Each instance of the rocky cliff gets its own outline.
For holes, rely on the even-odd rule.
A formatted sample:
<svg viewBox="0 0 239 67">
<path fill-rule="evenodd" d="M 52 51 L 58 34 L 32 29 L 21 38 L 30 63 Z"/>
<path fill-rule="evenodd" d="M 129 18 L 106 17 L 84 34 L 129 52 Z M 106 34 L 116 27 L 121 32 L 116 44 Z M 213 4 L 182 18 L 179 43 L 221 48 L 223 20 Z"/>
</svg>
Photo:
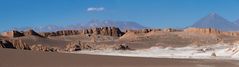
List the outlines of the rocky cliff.
<svg viewBox="0 0 239 67">
<path fill-rule="evenodd" d="M 216 29 L 210 28 L 187 28 L 189 29 L 185 29 L 184 32 L 192 33 L 205 34 L 210 35 L 208 34 L 215 35 L 220 35 L 233 36 L 239 36 L 239 32 L 226 32 L 220 31 Z"/>
<path fill-rule="evenodd" d="M 195 33 L 209 34 L 220 34 L 222 32 L 220 31 L 215 29 L 209 28 L 187 28 L 189 29 L 185 29 L 184 32 Z"/>
<path fill-rule="evenodd" d="M 100 28 L 93 28 L 89 29 L 77 30 L 65 30 L 54 32 L 50 32 L 42 33 L 40 34 L 46 37 L 51 36 L 60 36 L 75 35 L 86 34 L 99 35 L 114 36 L 118 37 L 123 35 L 123 31 L 122 33 L 119 28 L 113 27 L 102 27 Z"/>
</svg>

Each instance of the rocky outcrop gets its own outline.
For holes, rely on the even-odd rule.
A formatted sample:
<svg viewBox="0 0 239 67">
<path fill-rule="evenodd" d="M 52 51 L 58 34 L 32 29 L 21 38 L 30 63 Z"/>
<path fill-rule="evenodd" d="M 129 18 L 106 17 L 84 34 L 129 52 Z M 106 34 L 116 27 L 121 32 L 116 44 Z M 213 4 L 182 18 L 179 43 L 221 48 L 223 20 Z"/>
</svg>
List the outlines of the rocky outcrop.
<svg viewBox="0 0 239 67">
<path fill-rule="evenodd" d="M 116 36 L 118 37 L 123 35 L 123 34 L 120 30 L 119 28 L 113 27 L 103 27 L 98 30 L 100 31 L 93 31 L 93 33 L 96 32 L 101 32 L 99 34 L 103 35 Z"/>
<path fill-rule="evenodd" d="M 53 52 L 59 52 L 61 50 L 59 48 L 55 47 L 45 46 L 41 44 L 36 44 L 38 45 L 32 45 L 30 48 L 31 50 L 36 51 L 40 51 Z"/>
<path fill-rule="evenodd" d="M 85 50 L 89 50 L 93 49 L 93 47 L 89 45 L 85 44 L 82 44 L 81 41 L 75 41 L 77 42 L 72 42 L 65 46 L 65 50 L 67 51 L 71 51 L 69 52 L 74 51 Z"/>
<path fill-rule="evenodd" d="M 10 41 L 4 40 L 0 40 L 0 48 L 8 48 L 17 49 L 11 44 L 13 43 L 8 42 Z"/>
<path fill-rule="evenodd" d="M 11 37 L 9 38 L 16 37 L 20 37 L 25 35 L 21 32 L 13 30 L 13 31 L 1 33 L 2 36 L 5 37 Z"/>
<path fill-rule="evenodd" d="M 81 33 L 79 30 L 60 30 L 62 31 L 50 32 L 46 32 L 40 33 L 41 35 L 45 37 L 52 36 L 62 36 L 73 35 L 77 35 Z"/>
<path fill-rule="evenodd" d="M 100 35 L 113 36 L 118 37 L 123 35 L 123 31 L 122 33 L 119 28 L 113 27 L 100 27 L 102 28 L 98 28 L 86 29 L 82 30 L 82 34 L 87 34 Z"/>
<path fill-rule="evenodd" d="M 80 41 L 75 41 L 73 42 L 72 42 L 65 46 L 65 51 L 72 52 L 73 51 L 88 50 L 131 50 L 131 48 L 129 46 L 121 44 L 120 45 L 118 44 L 112 44 L 114 45 L 110 44 L 111 45 L 107 44 L 97 44 L 97 45 L 94 43 L 88 43 L 84 42 L 84 43 Z"/>
<path fill-rule="evenodd" d="M 184 32 L 195 33 L 208 34 L 218 34 L 222 33 L 218 30 L 210 28 L 187 28 L 189 29 L 185 29 Z"/>
<path fill-rule="evenodd" d="M 118 45 L 113 49 L 118 50 L 131 50 L 133 49 L 129 48 L 129 46 L 125 45 L 120 44 L 122 45 Z"/>
</svg>

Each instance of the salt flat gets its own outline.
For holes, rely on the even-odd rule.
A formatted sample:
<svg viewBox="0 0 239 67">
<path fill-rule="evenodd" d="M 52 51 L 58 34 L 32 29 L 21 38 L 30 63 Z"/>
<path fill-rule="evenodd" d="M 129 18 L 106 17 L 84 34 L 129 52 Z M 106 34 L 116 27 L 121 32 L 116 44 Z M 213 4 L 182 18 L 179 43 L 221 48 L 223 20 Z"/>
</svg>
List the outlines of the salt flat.
<svg viewBox="0 0 239 67">
<path fill-rule="evenodd" d="M 79 51 L 75 52 L 71 52 L 71 53 L 82 54 L 86 54 L 103 55 L 121 56 L 142 57 L 146 57 L 161 58 L 179 58 L 196 59 L 222 59 L 235 60 L 239 60 L 239 45 L 237 44 L 233 45 L 223 44 L 217 44 L 215 45 L 204 46 L 196 47 L 195 46 L 179 47 L 175 48 L 169 47 L 164 48 L 160 47 L 153 47 L 148 49 L 130 50 L 89 50 L 91 51 L 87 50 Z"/>
</svg>

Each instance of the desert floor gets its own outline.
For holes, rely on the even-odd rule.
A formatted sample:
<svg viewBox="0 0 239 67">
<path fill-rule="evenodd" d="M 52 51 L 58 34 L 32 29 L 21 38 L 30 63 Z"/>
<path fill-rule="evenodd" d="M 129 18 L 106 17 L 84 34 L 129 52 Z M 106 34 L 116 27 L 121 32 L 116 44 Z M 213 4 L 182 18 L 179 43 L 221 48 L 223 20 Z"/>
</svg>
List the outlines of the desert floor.
<svg viewBox="0 0 239 67">
<path fill-rule="evenodd" d="M 239 67 L 239 61 L 227 60 L 208 60 L 184 59 L 176 59 L 156 58 L 146 58 L 128 57 L 110 56 L 102 56 L 94 55 L 74 54 L 60 53 L 42 52 L 28 51 L 22 50 L 6 49 L 2 49 L 1 47 L 0 52 L 0 67 Z"/>
</svg>

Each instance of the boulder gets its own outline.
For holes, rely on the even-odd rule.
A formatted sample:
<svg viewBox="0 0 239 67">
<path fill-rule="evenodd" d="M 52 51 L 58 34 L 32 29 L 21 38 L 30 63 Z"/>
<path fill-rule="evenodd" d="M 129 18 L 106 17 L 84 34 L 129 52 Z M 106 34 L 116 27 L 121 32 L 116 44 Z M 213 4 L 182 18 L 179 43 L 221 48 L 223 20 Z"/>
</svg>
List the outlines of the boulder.
<svg viewBox="0 0 239 67">
<path fill-rule="evenodd" d="M 131 48 L 129 48 L 129 46 L 122 44 L 120 45 L 118 45 L 113 49 L 118 50 L 131 50 Z"/>
<path fill-rule="evenodd" d="M 215 52 L 214 51 L 211 55 L 212 57 L 216 57 L 217 56 Z"/>
</svg>

